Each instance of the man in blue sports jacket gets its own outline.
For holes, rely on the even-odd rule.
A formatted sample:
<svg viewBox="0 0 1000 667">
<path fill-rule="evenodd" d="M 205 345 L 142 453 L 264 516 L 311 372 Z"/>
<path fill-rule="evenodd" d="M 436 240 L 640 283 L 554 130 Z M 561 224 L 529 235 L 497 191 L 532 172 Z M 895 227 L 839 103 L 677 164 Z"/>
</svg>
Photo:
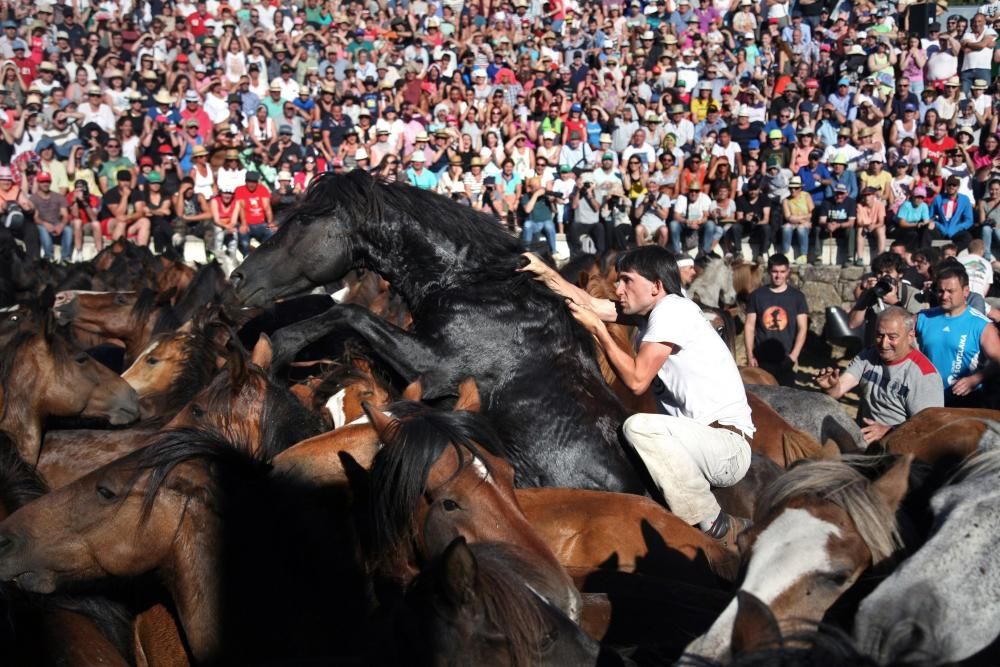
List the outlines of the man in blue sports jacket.
<svg viewBox="0 0 1000 667">
<path fill-rule="evenodd" d="M 970 232 L 974 220 L 972 203 L 966 195 L 959 193 L 960 179 L 955 176 L 951 176 L 946 180 L 944 191 L 935 198 L 931 205 L 931 217 L 935 225 L 932 233 L 935 238 L 950 239 L 958 246 L 959 250 L 965 250 L 973 238 Z"/>
</svg>

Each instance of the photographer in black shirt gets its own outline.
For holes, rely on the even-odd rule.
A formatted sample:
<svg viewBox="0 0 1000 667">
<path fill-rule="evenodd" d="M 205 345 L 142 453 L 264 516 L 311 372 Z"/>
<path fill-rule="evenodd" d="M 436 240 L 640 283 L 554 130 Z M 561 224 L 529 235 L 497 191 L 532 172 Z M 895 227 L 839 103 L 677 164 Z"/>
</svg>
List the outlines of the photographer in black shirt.
<svg viewBox="0 0 1000 667">
<path fill-rule="evenodd" d="M 926 306 L 917 299 L 918 290 L 902 281 L 902 274 L 906 267 L 902 257 L 892 252 L 885 252 L 872 259 L 872 272 L 861 279 L 861 293 L 849 314 L 848 325 L 855 330 L 865 323 L 865 346 L 873 344 L 875 332 L 875 320 L 878 314 L 888 306 L 899 305 L 914 314 Z"/>
</svg>

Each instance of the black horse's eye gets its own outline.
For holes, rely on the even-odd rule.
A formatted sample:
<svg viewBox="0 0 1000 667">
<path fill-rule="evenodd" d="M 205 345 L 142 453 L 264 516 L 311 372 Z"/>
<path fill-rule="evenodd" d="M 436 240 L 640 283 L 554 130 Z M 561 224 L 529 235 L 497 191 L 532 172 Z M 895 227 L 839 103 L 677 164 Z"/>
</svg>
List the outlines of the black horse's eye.
<svg viewBox="0 0 1000 667">
<path fill-rule="evenodd" d="M 77 364 L 82 365 L 86 363 L 88 359 L 88 355 L 86 353 L 82 353 L 77 355 L 74 360 Z"/>
<path fill-rule="evenodd" d="M 156 365 L 159 361 L 157 358 L 150 356 L 148 357 L 147 358 L 147 365 Z"/>
<path fill-rule="evenodd" d="M 198 419 L 202 419 L 205 415 L 204 411 L 198 404 L 193 404 L 190 411 L 193 418 Z"/>
<path fill-rule="evenodd" d="M 97 485 L 97 493 L 105 500 L 112 500 L 116 498 L 117 494 L 103 485 Z"/>
<path fill-rule="evenodd" d="M 458 511 L 461 507 L 453 500 L 449 499 L 445 499 L 442 503 L 443 508 L 448 512 Z"/>
<path fill-rule="evenodd" d="M 16 315 L 12 315 L 9 319 L 10 322 L 16 323 L 20 321 L 20 316 L 15 314 Z"/>
</svg>

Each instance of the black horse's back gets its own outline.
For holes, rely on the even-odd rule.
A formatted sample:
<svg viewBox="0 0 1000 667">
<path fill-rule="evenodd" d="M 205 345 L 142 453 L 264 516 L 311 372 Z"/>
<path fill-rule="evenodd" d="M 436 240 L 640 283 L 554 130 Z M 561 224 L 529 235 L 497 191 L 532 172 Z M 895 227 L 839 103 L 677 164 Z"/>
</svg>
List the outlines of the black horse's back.
<svg viewBox="0 0 1000 667">
<path fill-rule="evenodd" d="M 233 275 L 239 298 L 254 306 L 340 278 L 351 269 L 365 268 L 379 273 L 406 302 L 413 316 L 413 330 L 403 331 L 356 307 L 336 305 L 316 317 L 283 330 L 283 337 L 303 346 L 335 331 L 347 331 L 360 338 L 406 380 L 421 378 L 431 394 L 452 392 L 464 378 L 474 377 L 484 397 L 483 408 L 508 446 L 521 486 L 561 486 L 642 493 L 645 487 L 625 456 L 618 437 L 625 411 L 599 374 L 592 337 L 572 319 L 561 298 L 518 270 L 522 245 L 494 219 L 438 195 L 404 185 L 379 182 L 362 173 L 318 178 L 299 207 L 290 212 L 279 232 L 255 251 Z"/>
</svg>

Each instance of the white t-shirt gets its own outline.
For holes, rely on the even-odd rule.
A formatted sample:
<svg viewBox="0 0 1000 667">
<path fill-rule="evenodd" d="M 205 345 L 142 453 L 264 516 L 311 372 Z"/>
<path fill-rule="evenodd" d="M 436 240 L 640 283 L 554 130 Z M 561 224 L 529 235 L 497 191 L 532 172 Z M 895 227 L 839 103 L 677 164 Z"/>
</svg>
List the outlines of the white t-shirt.
<svg viewBox="0 0 1000 667">
<path fill-rule="evenodd" d="M 677 295 L 668 295 L 655 305 L 637 339 L 641 342 L 671 343 L 675 348 L 657 374 L 651 387 L 662 411 L 670 416 L 684 416 L 706 425 L 717 421 L 721 424 L 736 426 L 750 436 L 755 431 L 745 390 L 734 359 L 720 337 L 705 319 L 700 308 L 692 301 Z"/>
<path fill-rule="evenodd" d="M 972 254 L 967 251 L 962 251 L 957 258 L 963 265 L 967 273 L 969 281 L 969 287 L 972 292 L 985 296 L 993 282 L 993 270 L 990 262 L 980 256 Z"/>
<path fill-rule="evenodd" d="M 962 69 L 963 71 L 973 69 L 984 69 L 988 70 L 991 68 L 994 48 L 981 48 L 979 49 L 968 49 L 965 53 Z M 963 45 L 980 41 L 988 37 L 997 37 L 996 31 L 986 25 L 982 35 L 977 37 L 970 29 L 966 31 L 961 40 Z"/>
</svg>

